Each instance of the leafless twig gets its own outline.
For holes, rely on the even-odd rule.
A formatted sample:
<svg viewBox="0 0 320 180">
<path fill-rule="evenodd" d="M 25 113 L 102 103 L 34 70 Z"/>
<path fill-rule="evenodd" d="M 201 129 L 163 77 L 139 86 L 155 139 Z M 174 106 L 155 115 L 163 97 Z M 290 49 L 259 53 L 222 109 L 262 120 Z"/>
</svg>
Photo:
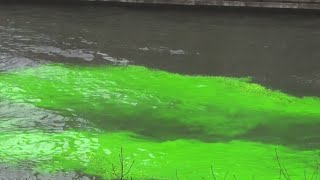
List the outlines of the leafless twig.
<svg viewBox="0 0 320 180">
<path fill-rule="evenodd" d="M 277 149 L 275 147 L 276 160 L 277 158 L 278 165 L 280 169 L 280 172 L 279 179 L 281 179 L 281 175 L 283 175 L 284 176 L 286 180 L 290 180 L 290 177 L 286 169 L 282 164 L 281 166 L 280 159 L 279 158 Z"/>
<path fill-rule="evenodd" d="M 125 171 L 125 163 L 124 159 L 123 148 L 121 147 L 119 155 L 119 159 L 120 167 L 119 173 L 117 173 L 116 169 L 114 164 L 112 164 L 112 170 L 114 175 L 120 180 L 124 180 L 124 179 L 130 172 L 134 163 L 134 159 L 131 163 L 127 171 Z M 132 180 L 132 177 L 131 178 Z"/>
<path fill-rule="evenodd" d="M 211 164 L 211 173 L 212 175 L 214 180 L 217 180 L 213 170 L 213 166 Z"/>
</svg>

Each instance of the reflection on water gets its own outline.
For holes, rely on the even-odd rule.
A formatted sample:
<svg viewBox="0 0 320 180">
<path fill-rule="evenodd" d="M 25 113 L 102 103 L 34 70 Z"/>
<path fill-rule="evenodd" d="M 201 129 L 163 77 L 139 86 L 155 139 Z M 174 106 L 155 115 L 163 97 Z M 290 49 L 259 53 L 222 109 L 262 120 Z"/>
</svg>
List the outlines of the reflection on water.
<svg viewBox="0 0 320 180">
<path fill-rule="evenodd" d="M 317 46 L 319 42 L 317 29 L 319 20 L 314 16 L 280 15 L 240 13 L 199 12 L 162 10 L 146 11 L 122 8 L 100 7 L 69 7 L 23 6 L 13 5 L 0 7 L 0 164 L 9 168 L 0 169 L 0 177 L 21 177 L 34 179 L 37 173 L 44 179 L 74 178 L 91 179 L 95 177 L 114 178 L 112 164 L 117 165 L 119 148 L 124 147 L 127 161 L 136 160 L 131 175 L 135 178 L 173 179 L 178 169 L 180 179 L 192 179 L 211 178 L 210 165 L 214 164 L 216 176 L 222 179 L 228 170 L 240 179 L 250 179 L 253 175 L 259 179 L 277 179 L 279 171 L 273 149 L 278 148 L 281 158 L 294 179 L 304 178 L 303 170 L 312 175 L 320 144 L 320 98 L 319 68 Z M 227 76 L 245 77 L 250 76 L 253 78 L 235 78 Z M 199 73 L 206 76 L 192 76 Z"/>
<path fill-rule="evenodd" d="M 1 119 L 0 124 L 1 132 L 21 130 L 26 131 L 32 131 L 37 128 L 39 128 L 51 132 L 61 132 L 66 129 L 70 127 L 75 128 L 88 128 L 88 124 L 87 120 L 81 118 L 69 117 L 65 117 L 56 112 L 39 108 L 36 107 L 30 104 L 19 102 L 21 103 L 14 103 L 6 101 L 1 101 L 0 104 Z"/>
<path fill-rule="evenodd" d="M 1 137 L 0 139 L 2 147 L 6 147 L 0 149 L 0 156 L 2 163 L 8 163 L 1 166 L 0 164 L 0 179 L 26 179 L 31 180 L 42 179 L 51 180 L 58 179 L 65 180 L 72 179 L 81 180 L 98 179 L 90 175 L 85 175 L 81 173 L 69 171 L 63 172 L 67 169 L 62 169 L 60 165 L 54 162 L 59 160 L 58 156 L 64 157 L 63 161 L 72 163 L 72 161 L 76 161 L 81 164 L 85 164 L 88 160 L 88 154 L 96 151 L 98 145 L 96 140 L 91 138 L 83 137 L 83 135 L 75 133 L 64 134 L 56 133 L 43 133 L 34 129 L 27 131 L 21 131 L 1 132 Z M 49 172 L 54 172 L 51 174 L 47 173 Z M 80 170 L 79 168 L 74 170 Z M 8 166 L 8 164 L 12 165 Z M 15 165 L 15 167 L 11 166 Z"/>
<path fill-rule="evenodd" d="M 48 174 L 44 174 L 34 173 L 27 170 L 9 167 L 0 165 L 0 178 L 3 179 L 10 179 L 14 180 L 17 179 L 36 180 L 42 179 L 49 180 L 71 180 L 69 179 L 78 180 L 94 180 L 99 179 L 99 178 L 86 175 L 80 173 L 72 172 L 65 173 L 63 172 L 57 173 L 53 175 Z"/>
<path fill-rule="evenodd" d="M 5 53 L 4 53 L 0 55 L 0 60 L 1 62 L 0 67 L 0 71 L 3 71 L 12 69 L 21 68 L 25 67 L 32 66 L 36 65 L 37 63 L 32 60 L 26 58 L 20 57 L 15 57 Z"/>
</svg>

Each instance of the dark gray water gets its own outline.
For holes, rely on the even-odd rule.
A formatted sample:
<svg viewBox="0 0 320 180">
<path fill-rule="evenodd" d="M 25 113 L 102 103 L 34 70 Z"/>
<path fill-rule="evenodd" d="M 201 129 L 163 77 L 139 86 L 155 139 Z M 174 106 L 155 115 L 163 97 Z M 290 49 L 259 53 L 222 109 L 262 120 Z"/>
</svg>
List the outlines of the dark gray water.
<svg viewBox="0 0 320 180">
<path fill-rule="evenodd" d="M 216 12 L 215 10 L 196 11 L 192 10 L 152 9 L 136 8 L 85 6 L 60 6 L 0 5 L 0 70 L 6 70 L 48 62 L 55 62 L 98 65 L 96 64 L 117 64 L 121 65 L 134 64 L 180 73 L 231 76 L 253 76 L 254 80 L 269 87 L 297 95 L 320 96 L 320 52 L 318 48 L 320 44 L 320 20 L 317 15 L 258 13 L 239 12 L 231 13 Z"/>
</svg>

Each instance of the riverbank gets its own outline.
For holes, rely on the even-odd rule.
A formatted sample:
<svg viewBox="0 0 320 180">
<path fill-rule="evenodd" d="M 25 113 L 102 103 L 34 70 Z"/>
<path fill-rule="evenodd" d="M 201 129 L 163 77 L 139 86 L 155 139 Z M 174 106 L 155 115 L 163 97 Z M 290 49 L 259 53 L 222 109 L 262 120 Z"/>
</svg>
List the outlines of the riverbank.
<svg viewBox="0 0 320 180">
<path fill-rule="evenodd" d="M 263 8 L 272 8 L 295 9 L 320 9 L 320 0 L 102 0 L 99 2 L 112 2 L 117 3 L 115 2 L 123 3 L 156 4 L 178 5 L 197 6 L 206 6 L 229 7 L 240 7 Z"/>
<path fill-rule="evenodd" d="M 47 3 L 62 4 L 60 3 L 69 4 L 93 4 L 97 3 L 102 4 L 107 4 L 128 5 L 132 6 L 133 5 L 150 5 L 161 6 L 165 5 L 170 6 L 207 7 L 230 7 L 242 9 L 254 8 L 263 9 L 290 9 L 313 10 L 320 10 L 320 0 L 30 0 L 26 1 L 18 0 L 0 0 L 1 3 Z"/>
</svg>

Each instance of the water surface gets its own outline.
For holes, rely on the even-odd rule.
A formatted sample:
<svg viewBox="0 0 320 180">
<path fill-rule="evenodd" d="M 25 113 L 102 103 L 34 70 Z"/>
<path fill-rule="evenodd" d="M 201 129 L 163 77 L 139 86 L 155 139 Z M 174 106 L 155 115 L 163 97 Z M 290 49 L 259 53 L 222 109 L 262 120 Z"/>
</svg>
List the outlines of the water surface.
<svg viewBox="0 0 320 180">
<path fill-rule="evenodd" d="M 113 165 L 119 168 L 118 152 L 123 148 L 128 169 L 131 161 L 135 161 L 130 175 L 135 179 L 177 179 L 192 179 L 211 178 L 210 165 L 214 166 L 214 174 L 221 179 L 229 172 L 228 178 L 248 179 L 254 176 L 258 179 L 278 179 L 279 169 L 275 155 L 276 147 L 284 165 L 293 179 L 304 179 L 304 171 L 311 176 L 318 161 L 318 151 L 320 147 L 320 81 L 319 52 L 317 48 L 319 41 L 319 21 L 317 15 L 256 13 L 248 12 L 217 12 L 213 10 L 181 10 L 86 6 L 50 6 L 6 5 L 0 7 L 0 142 L 0 156 L 4 177 L 23 177 L 36 179 L 38 175 L 43 179 L 71 179 L 115 178 Z"/>
</svg>

